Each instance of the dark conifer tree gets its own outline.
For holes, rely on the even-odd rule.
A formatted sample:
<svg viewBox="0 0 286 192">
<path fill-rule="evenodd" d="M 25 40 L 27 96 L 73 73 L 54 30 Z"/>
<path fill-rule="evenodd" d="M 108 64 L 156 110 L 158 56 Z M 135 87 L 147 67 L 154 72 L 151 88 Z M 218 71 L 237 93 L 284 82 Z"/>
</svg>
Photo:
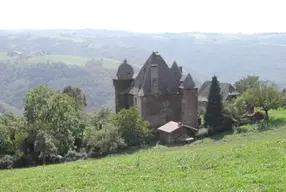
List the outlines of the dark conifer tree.
<svg viewBox="0 0 286 192">
<path fill-rule="evenodd" d="M 204 116 L 204 120 L 205 126 L 206 126 L 210 129 L 216 129 L 221 124 L 223 120 L 223 116 L 222 111 L 223 109 L 221 91 L 219 81 L 218 81 L 216 76 L 213 76 L 208 97 L 208 100 L 206 108 L 206 112 Z"/>
</svg>

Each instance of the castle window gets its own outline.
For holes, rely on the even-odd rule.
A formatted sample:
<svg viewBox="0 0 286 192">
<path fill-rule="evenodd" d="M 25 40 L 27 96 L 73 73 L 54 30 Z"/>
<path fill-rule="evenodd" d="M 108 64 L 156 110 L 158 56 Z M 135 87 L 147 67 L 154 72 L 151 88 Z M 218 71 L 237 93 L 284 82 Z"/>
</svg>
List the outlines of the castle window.
<svg viewBox="0 0 286 192">
<path fill-rule="evenodd" d="M 134 97 L 134 105 L 137 105 L 137 97 Z"/>
</svg>

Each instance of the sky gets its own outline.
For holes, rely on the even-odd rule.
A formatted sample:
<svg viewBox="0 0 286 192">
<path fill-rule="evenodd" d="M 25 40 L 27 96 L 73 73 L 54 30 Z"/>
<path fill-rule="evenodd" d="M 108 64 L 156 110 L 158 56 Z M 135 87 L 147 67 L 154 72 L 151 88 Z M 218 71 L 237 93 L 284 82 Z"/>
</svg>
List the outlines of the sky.
<svg viewBox="0 0 286 192">
<path fill-rule="evenodd" d="M 54 29 L 58 28 L 65 29 L 70 29 L 93 28 L 98 29 L 121 30 L 137 32 L 153 32 L 157 33 L 166 32 L 211 32 L 234 33 L 249 33 L 272 32 L 286 32 L 286 26 L 285 22 L 286 14 L 285 8 L 286 0 L 1 0 L 0 21 L 0 29 Z"/>
</svg>

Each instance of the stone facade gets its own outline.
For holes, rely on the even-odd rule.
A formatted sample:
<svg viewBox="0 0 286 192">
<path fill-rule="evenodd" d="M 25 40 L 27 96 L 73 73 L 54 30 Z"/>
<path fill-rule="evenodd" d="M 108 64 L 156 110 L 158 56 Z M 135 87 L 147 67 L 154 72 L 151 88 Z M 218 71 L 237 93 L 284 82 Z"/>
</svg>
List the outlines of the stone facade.
<svg viewBox="0 0 286 192">
<path fill-rule="evenodd" d="M 147 120 L 152 128 L 156 128 L 170 121 L 181 122 L 189 126 L 196 127 L 198 126 L 198 96 L 197 89 L 190 74 L 183 78 L 182 67 L 179 67 L 175 61 L 170 68 L 159 54 L 152 52 L 152 53 L 145 63 L 136 77 L 134 79 L 134 72 L 132 66 L 125 61 L 118 67 L 117 78 L 113 80 L 113 82 L 115 89 L 115 96 L 116 112 L 131 107 L 135 107 L 143 119 Z"/>
</svg>

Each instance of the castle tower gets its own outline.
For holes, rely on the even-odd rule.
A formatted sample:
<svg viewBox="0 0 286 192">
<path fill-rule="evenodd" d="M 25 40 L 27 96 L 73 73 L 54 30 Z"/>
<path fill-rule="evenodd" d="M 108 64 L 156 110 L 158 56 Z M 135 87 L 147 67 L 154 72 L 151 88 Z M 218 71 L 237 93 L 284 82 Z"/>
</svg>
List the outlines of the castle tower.
<svg viewBox="0 0 286 192">
<path fill-rule="evenodd" d="M 198 126 L 198 90 L 195 86 L 195 84 L 190 74 L 188 74 L 185 78 L 180 86 L 180 87 L 182 94 L 182 104 L 181 102 L 182 108 L 182 112 L 181 119 L 182 123 L 192 127 L 197 128 Z"/>
<path fill-rule="evenodd" d="M 117 79 L 113 79 L 113 83 L 115 90 L 115 103 L 116 113 L 125 108 L 129 108 L 130 103 L 129 102 L 129 95 L 127 91 L 127 90 L 131 84 L 134 80 L 133 78 L 134 74 L 134 72 L 133 67 L 129 64 L 128 64 L 126 58 L 121 65 L 118 68 L 117 75 L 116 73 Z"/>
</svg>

